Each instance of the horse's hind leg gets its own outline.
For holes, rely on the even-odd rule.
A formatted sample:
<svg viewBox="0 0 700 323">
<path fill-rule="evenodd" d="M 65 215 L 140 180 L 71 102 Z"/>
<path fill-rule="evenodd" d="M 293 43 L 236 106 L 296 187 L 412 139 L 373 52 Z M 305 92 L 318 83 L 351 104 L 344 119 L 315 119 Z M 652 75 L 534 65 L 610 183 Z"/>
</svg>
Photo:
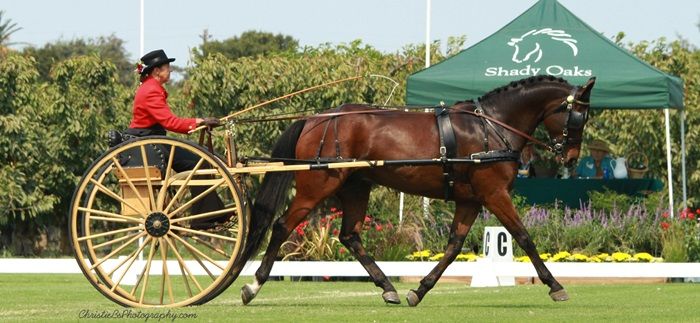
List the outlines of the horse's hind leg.
<svg viewBox="0 0 700 323">
<path fill-rule="evenodd" d="M 478 213 L 480 206 L 476 203 L 470 203 L 458 202 L 456 206 L 455 214 L 452 225 L 449 240 L 443 257 L 428 275 L 423 278 L 418 289 L 409 291 L 407 295 L 407 301 L 410 307 L 418 305 L 427 292 L 432 289 L 446 269 L 456 258 L 460 252 L 465 239 Z"/>
<path fill-rule="evenodd" d="M 374 259 L 366 253 L 361 240 L 360 235 L 364 221 L 365 212 L 367 208 L 371 186 L 371 184 L 359 179 L 354 180 L 350 179 L 337 194 L 342 204 L 343 214 L 342 226 L 339 238 L 342 244 L 348 248 L 356 259 L 359 261 L 368 273 L 376 286 L 383 289 L 382 297 L 386 303 L 399 304 L 400 300 L 398 295 L 394 287 L 382 271 L 377 265 Z"/>
<path fill-rule="evenodd" d="M 501 190 L 489 195 L 485 200 L 485 206 L 494 214 L 510 233 L 518 244 L 527 254 L 535 268 L 539 278 L 543 283 L 550 287 L 549 295 L 555 301 L 563 301 L 568 300 L 568 295 L 562 286 L 556 280 L 540 258 L 535 246 L 526 229 L 520 220 L 516 210 L 511 201 L 509 194 L 505 190 Z"/>
<path fill-rule="evenodd" d="M 323 191 L 315 190 L 311 192 L 304 190 L 297 190 L 297 194 L 285 213 L 272 227 L 272 235 L 259 269 L 255 272 L 255 281 L 251 284 L 245 284 L 241 290 L 241 298 L 245 306 L 253 300 L 262 286 L 270 276 L 270 272 L 274 263 L 280 248 L 287 239 L 289 235 L 319 202 L 326 198 L 330 193 Z"/>
</svg>

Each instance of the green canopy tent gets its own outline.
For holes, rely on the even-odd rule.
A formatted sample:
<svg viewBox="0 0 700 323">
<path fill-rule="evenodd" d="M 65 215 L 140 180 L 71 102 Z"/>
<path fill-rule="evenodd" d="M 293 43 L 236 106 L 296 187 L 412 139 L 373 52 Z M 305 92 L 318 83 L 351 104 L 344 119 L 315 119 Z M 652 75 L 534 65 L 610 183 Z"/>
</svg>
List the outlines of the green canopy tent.
<svg viewBox="0 0 700 323">
<path fill-rule="evenodd" d="M 591 99 L 591 107 L 595 109 L 666 109 L 666 133 L 668 177 L 671 210 L 673 209 L 670 152 L 670 127 L 668 121 L 668 109 L 680 109 L 683 120 L 683 84 L 680 78 L 666 74 L 639 59 L 615 44 L 586 24 L 555 0 L 540 0 L 517 18 L 487 38 L 455 55 L 433 66 L 410 75 L 407 82 L 406 102 L 411 105 L 436 105 L 442 102 L 450 103 L 469 98 L 476 98 L 493 89 L 515 80 L 537 75 L 551 75 L 563 78 L 573 84 L 583 84 L 592 76 L 598 77 Z M 683 199 L 686 200 L 685 177 L 684 129 L 681 125 L 681 140 L 683 156 Z"/>
</svg>

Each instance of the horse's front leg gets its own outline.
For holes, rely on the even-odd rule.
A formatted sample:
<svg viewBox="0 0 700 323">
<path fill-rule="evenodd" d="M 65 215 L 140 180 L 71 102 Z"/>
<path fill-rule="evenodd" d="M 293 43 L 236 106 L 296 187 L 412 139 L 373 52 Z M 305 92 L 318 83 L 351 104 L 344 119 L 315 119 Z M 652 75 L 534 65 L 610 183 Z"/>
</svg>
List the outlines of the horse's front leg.
<svg viewBox="0 0 700 323">
<path fill-rule="evenodd" d="M 550 287 L 549 295 L 555 301 L 564 301 L 569 299 L 568 295 L 562 286 L 556 280 L 540 258 L 536 247 L 520 219 L 507 191 L 500 190 L 487 195 L 485 199 L 485 205 L 499 220 L 506 228 L 518 244 L 527 254 L 535 268 L 539 278 L 543 283 Z"/>
<path fill-rule="evenodd" d="M 386 276 L 378 266 L 373 258 L 367 254 L 361 240 L 360 235 L 364 221 L 364 217 L 368 202 L 371 187 L 369 183 L 363 181 L 347 182 L 342 190 L 337 193 L 338 198 L 340 199 L 343 207 L 343 218 L 341 231 L 339 237 L 340 242 L 349 249 L 352 254 L 362 265 L 368 273 L 376 286 L 383 289 L 382 297 L 386 303 L 395 304 L 400 304 L 400 300 L 396 290 Z"/>
<path fill-rule="evenodd" d="M 443 257 L 431 271 L 431 272 L 422 279 L 417 290 L 410 290 L 407 295 L 407 301 L 410 306 L 415 306 L 419 304 L 428 291 L 432 289 L 446 269 L 456 258 L 460 252 L 465 239 L 478 213 L 480 205 L 476 203 L 466 202 L 457 202 L 456 207 L 455 214 L 452 225 L 449 240 Z"/>
</svg>

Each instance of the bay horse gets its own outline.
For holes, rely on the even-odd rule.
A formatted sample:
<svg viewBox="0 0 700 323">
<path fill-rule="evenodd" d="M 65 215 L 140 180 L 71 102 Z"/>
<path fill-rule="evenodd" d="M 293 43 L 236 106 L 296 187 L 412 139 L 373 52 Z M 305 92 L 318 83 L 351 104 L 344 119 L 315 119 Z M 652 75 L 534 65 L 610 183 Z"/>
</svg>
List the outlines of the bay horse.
<svg viewBox="0 0 700 323">
<path fill-rule="evenodd" d="M 368 168 L 347 168 L 275 173 L 266 173 L 252 208 L 250 229 L 242 259 L 248 260 L 256 253 L 269 228 L 273 227 L 272 235 L 253 283 L 244 285 L 241 292 L 243 303 L 249 304 L 267 280 L 280 247 L 290 234 L 321 201 L 335 194 L 341 203 L 343 215 L 339 240 L 365 268 L 375 285 L 383 289 L 382 297 L 386 303 L 400 304 L 399 297 L 394 287 L 363 246 L 360 235 L 372 185 L 378 184 L 411 194 L 437 199 L 445 197 L 443 169 L 441 165 L 424 166 L 391 166 Z M 588 113 L 588 102 L 596 78 L 591 78 L 583 87 L 574 87 L 563 79 L 550 76 L 538 76 L 521 80 L 489 92 L 478 100 L 458 102 L 448 109 L 457 144 L 457 156 L 466 156 L 489 149 L 520 151 L 540 123 L 544 124 L 560 161 L 569 166 L 576 162 Z M 280 137 L 273 148 L 272 157 L 310 160 L 318 157 L 367 160 L 431 159 L 439 156 L 440 139 L 435 115 L 423 112 L 385 111 L 367 105 L 347 104 L 330 111 L 333 116 L 321 114 L 294 123 Z M 482 206 L 491 211 L 505 227 L 532 261 L 540 280 L 550 288 L 549 295 L 555 301 L 567 301 L 568 295 L 546 267 L 512 203 L 509 193 L 517 173 L 517 161 L 500 161 L 490 163 L 453 165 L 454 188 L 452 198 L 456 207 L 447 246 L 443 257 L 429 274 L 422 279 L 418 288 L 408 292 L 407 301 L 410 306 L 416 306 L 436 283 L 447 267 L 458 255 L 466 237 Z M 293 179 L 296 183 L 296 193 L 286 211 L 275 222 L 275 215 L 284 202 Z M 489 130 L 475 109 L 501 123 Z M 335 119 L 334 131 L 327 131 L 327 124 Z M 323 145 L 320 140 L 331 143 L 337 140 L 337 144 Z M 483 147 L 486 136 L 490 147 Z"/>
</svg>

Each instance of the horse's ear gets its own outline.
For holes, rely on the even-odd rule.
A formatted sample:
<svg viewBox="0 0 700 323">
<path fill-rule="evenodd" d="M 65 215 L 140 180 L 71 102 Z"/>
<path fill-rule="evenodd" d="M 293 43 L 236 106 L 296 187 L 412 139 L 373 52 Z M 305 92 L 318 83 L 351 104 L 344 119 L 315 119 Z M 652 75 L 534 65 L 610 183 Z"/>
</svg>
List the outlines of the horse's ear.
<svg viewBox="0 0 700 323">
<path fill-rule="evenodd" d="M 588 102 L 590 101 L 590 97 L 591 91 L 595 83 L 596 79 L 596 77 L 591 77 L 583 87 L 579 89 L 579 91 L 578 96 L 579 100 Z"/>
</svg>

